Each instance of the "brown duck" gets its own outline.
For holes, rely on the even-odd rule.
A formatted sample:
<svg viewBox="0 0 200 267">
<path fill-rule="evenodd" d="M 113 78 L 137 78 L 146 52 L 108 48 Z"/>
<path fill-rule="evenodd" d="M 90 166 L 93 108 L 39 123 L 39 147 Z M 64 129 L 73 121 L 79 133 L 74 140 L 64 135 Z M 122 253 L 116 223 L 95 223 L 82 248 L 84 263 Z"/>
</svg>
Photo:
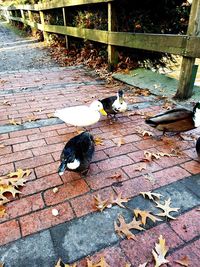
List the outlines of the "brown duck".
<svg viewBox="0 0 200 267">
<path fill-rule="evenodd" d="M 163 135 L 166 132 L 182 132 L 191 130 L 200 126 L 200 102 L 196 103 L 193 109 L 193 111 L 182 108 L 176 108 L 149 118 L 145 120 L 146 123 L 155 128 L 161 131 L 163 131 Z"/>
</svg>

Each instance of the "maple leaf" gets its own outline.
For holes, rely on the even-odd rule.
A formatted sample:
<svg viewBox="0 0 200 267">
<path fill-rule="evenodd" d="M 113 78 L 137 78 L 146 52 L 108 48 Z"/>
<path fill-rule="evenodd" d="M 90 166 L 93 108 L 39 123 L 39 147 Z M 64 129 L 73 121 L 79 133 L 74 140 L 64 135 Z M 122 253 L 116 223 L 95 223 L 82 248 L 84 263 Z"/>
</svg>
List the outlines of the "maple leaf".
<svg viewBox="0 0 200 267">
<path fill-rule="evenodd" d="M 87 267 L 109 267 L 109 266 L 106 261 L 104 257 L 101 257 L 99 261 L 96 263 L 94 263 L 88 259 L 87 260 Z"/>
<path fill-rule="evenodd" d="M 13 125 L 21 125 L 23 123 L 20 121 L 16 121 L 15 119 L 11 119 L 10 121 L 9 119 L 9 123 Z"/>
<path fill-rule="evenodd" d="M 186 256 L 185 256 L 179 260 L 175 260 L 174 262 L 175 262 L 183 266 L 184 266 L 188 267 L 189 265 L 189 258 Z"/>
<path fill-rule="evenodd" d="M 117 204 L 119 206 L 123 208 L 127 208 L 121 203 L 125 202 L 127 202 L 130 200 L 128 198 L 124 198 L 120 197 L 122 196 L 122 192 L 121 194 L 120 192 L 114 200 L 114 196 L 112 194 L 110 201 L 112 204 Z"/>
<path fill-rule="evenodd" d="M 168 213 L 172 212 L 176 212 L 180 209 L 178 208 L 171 208 L 170 205 L 171 203 L 171 199 L 170 198 L 167 200 L 165 200 L 165 204 L 163 205 L 160 203 L 155 201 L 155 202 L 157 205 L 156 207 L 161 209 L 164 211 L 161 213 L 155 215 L 160 216 L 166 216 L 168 218 L 173 219 L 177 219 L 175 218 Z"/>
<path fill-rule="evenodd" d="M 103 145 L 103 140 L 99 137 L 95 137 L 94 139 L 95 145 Z"/>
<path fill-rule="evenodd" d="M 0 185 L 0 200 L 2 197 L 2 199 L 6 198 L 2 195 L 5 194 L 3 193 L 10 192 L 14 198 L 17 193 L 21 193 L 21 192 L 17 190 L 11 185 Z M 7 197 L 6 199 L 8 200 Z"/>
<path fill-rule="evenodd" d="M 27 169 L 28 170 L 19 169 L 18 168 L 16 172 L 11 172 L 8 174 L 6 175 L 11 178 L 13 177 L 17 177 L 19 179 L 24 177 L 25 175 L 28 176 L 30 175 L 31 171 Z"/>
<path fill-rule="evenodd" d="M 165 244 L 165 238 L 164 240 L 161 234 L 159 238 L 159 243 L 156 243 L 155 246 L 154 250 L 152 250 L 152 252 L 155 262 L 155 267 L 157 267 L 161 266 L 161 265 L 169 262 L 169 261 L 165 259 L 165 257 L 167 253 L 168 249 Z"/>
<path fill-rule="evenodd" d="M 4 206 L 2 205 L 0 205 L 0 218 L 3 218 L 6 214 L 6 210 Z"/>
<path fill-rule="evenodd" d="M 154 222 L 158 221 L 162 221 L 160 219 L 149 213 L 151 212 L 143 210 L 137 209 L 135 209 L 133 210 L 136 217 L 137 219 L 139 215 L 141 217 L 141 221 L 143 225 L 146 225 L 146 222 L 147 218 L 148 218 Z"/>
<path fill-rule="evenodd" d="M 127 224 L 124 219 L 122 215 L 118 215 L 119 225 L 115 222 L 114 221 L 114 226 L 115 230 L 121 238 L 124 234 L 128 239 L 132 239 L 135 240 L 136 238 L 134 234 L 129 230 L 134 229 L 139 230 L 143 230 L 145 229 L 140 226 L 141 225 L 141 221 L 136 221 L 135 216 L 133 219 L 130 223 Z"/>
<path fill-rule="evenodd" d="M 102 212 L 108 205 L 109 203 L 108 199 L 103 200 L 99 195 L 95 196 L 94 197 L 95 203 L 95 207 Z"/>
<path fill-rule="evenodd" d="M 144 192 L 140 192 L 140 194 L 142 194 L 145 199 L 146 195 L 149 199 L 154 201 L 155 200 L 159 200 L 162 195 L 158 193 L 152 193 L 151 191 L 148 191 Z"/>
</svg>

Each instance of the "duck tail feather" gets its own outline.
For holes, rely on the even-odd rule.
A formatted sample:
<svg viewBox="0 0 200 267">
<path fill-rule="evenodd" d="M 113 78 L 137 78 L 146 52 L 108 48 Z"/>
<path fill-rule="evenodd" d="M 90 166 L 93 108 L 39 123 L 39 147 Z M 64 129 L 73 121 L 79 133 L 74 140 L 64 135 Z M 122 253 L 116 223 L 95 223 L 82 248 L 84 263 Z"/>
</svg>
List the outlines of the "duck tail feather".
<svg viewBox="0 0 200 267">
<path fill-rule="evenodd" d="M 156 126 L 156 123 L 150 118 L 148 119 L 146 119 L 145 122 L 147 124 L 154 127 Z"/>
</svg>

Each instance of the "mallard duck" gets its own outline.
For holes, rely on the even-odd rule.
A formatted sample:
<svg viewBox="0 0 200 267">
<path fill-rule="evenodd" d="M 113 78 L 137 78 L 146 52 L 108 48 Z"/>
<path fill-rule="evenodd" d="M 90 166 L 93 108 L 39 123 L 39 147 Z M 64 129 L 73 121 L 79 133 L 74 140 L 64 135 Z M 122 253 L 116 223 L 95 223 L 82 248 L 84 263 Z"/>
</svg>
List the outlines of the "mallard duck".
<svg viewBox="0 0 200 267">
<path fill-rule="evenodd" d="M 115 119 L 115 117 L 117 113 L 125 112 L 127 109 L 127 104 L 124 100 L 124 94 L 123 90 L 119 90 L 116 96 L 112 96 L 105 98 L 99 101 L 103 104 L 104 111 L 105 110 L 109 117 L 113 115 Z"/>
<path fill-rule="evenodd" d="M 199 137 L 196 142 L 196 151 L 199 158 L 200 156 L 200 137 Z"/>
<path fill-rule="evenodd" d="M 90 106 L 84 106 L 86 105 L 70 107 L 58 110 L 55 111 L 54 115 L 64 121 L 65 123 L 70 124 L 74 126 L 78 126 L 83 127 L 91 125 L 99 121 L 100 117 L 100 113 L 106 116 L 107 114 L 103 108 L 103 106 L 101 102 L 96 100 L 97 101 L 92 102 Z"/>
<path fill-rule="evenodd" d="M 200 102 L 196 103 L 192 111 L 182 108 L 176 108 L 149 118 L 145 120 L 146 123 L 155 128 L 161 131 L 163 131 L 163 135 L 166 132 L 182 132 L 191 130 L 200 126 Z"/>
<path fill-rule="evenodd" d="M 88 132 L 86 131 L 70 139 L 66 144 L 61 154 L 61 155 L 60 159 L 61 163 L 58 170 L 59 175 L 63 175 L 65 170 L 76 172 L 79 172 L 84 174 L 88 171 L 91 160 L 94 153 L 94 141 L 93 136 Z"/>
</svg>

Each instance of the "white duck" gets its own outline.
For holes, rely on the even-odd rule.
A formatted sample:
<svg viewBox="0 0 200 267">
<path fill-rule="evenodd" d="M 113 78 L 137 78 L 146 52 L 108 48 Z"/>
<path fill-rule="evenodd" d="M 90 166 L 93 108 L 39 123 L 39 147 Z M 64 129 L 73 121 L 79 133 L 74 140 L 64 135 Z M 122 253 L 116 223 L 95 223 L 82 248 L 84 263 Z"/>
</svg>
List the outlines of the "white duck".
<svg viewBox="0 0 200 267">
<path fill-rule="evenodd" d="M 70 107 L 58 110 L 55 111 L 54 115 L 64 121 L 65 123 L 73 125 L 73 126 L 84 127 L 94 124 L 99 121 L 100 117 L 100 113 L 105 116 L 107 115 L 107 114 L 103 108 L 102 102 L 95 100 L 96 101 L 92 102 L 90 106 L 85 106 L 85 105 Z"/>
</svg>

